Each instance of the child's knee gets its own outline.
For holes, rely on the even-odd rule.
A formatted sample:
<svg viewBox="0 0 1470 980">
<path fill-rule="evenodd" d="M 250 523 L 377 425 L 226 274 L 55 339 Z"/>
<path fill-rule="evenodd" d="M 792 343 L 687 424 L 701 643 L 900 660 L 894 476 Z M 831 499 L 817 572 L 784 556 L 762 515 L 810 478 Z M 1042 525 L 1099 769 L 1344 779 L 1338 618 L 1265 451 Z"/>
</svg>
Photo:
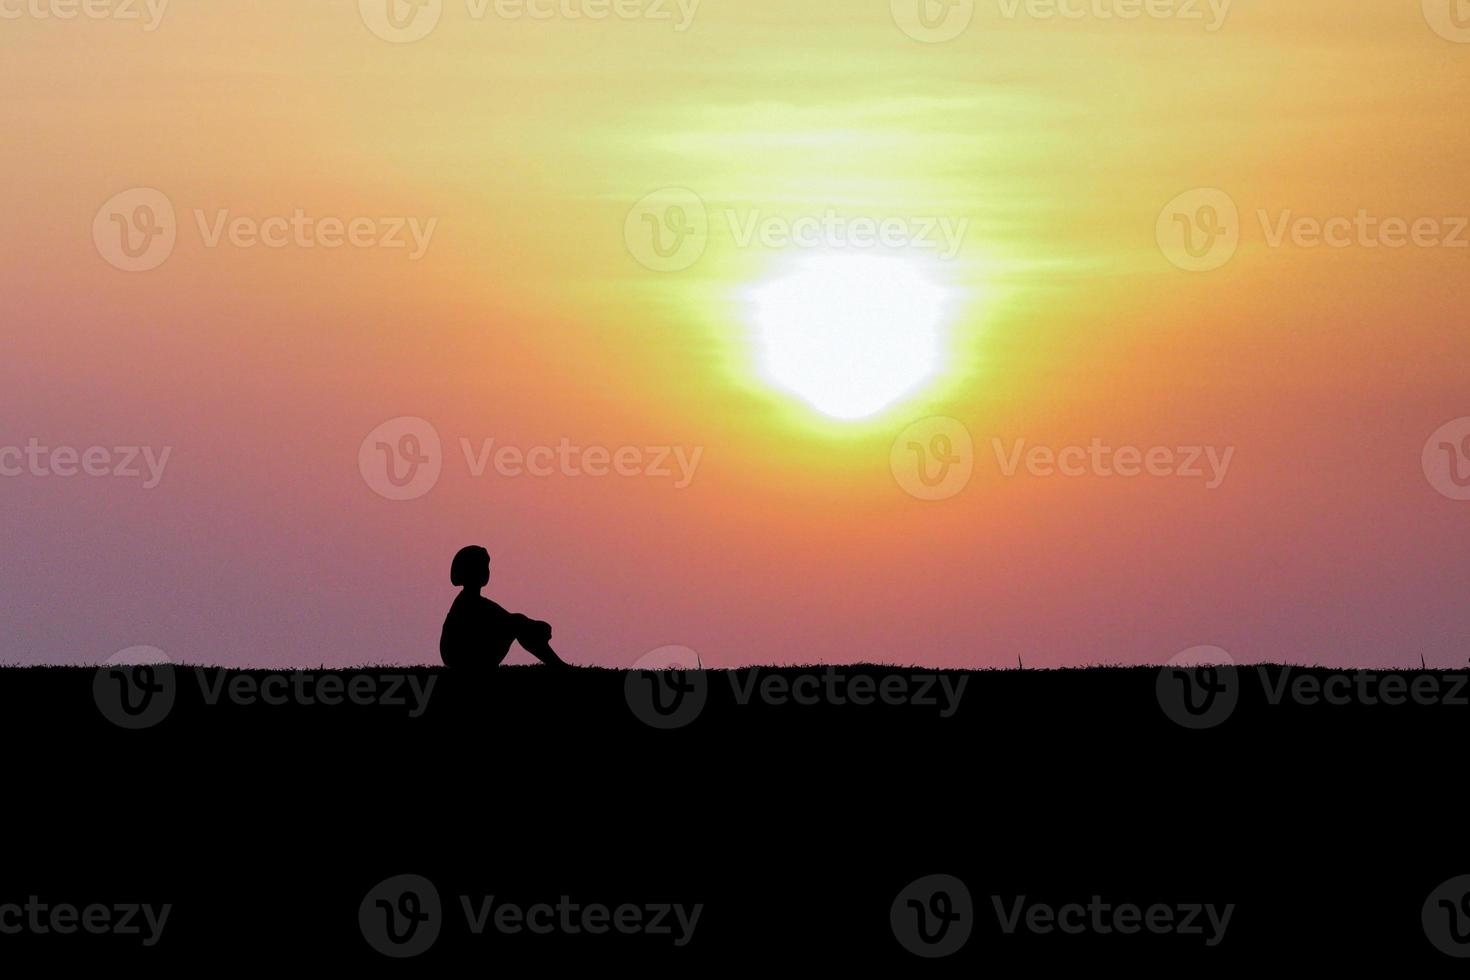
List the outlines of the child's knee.
<svg viewBox="0 0 1470 980">
<path fill-rule="evenodd" d="M 551 626 L 545 623 L 529 620 L 521 628 L 518 639 L 522 646 L 529 647 L 542 647 L 548 645 L 552 634 Z"/>
</svg>

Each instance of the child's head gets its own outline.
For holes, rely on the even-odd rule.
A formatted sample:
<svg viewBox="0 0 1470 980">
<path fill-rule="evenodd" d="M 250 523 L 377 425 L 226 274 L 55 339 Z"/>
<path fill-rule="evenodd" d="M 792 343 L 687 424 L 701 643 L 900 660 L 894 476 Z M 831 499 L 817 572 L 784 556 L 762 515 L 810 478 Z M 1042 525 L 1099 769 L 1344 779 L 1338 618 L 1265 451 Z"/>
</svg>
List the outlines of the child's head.
<svg viewBox="0 0 1470 980">
<path fill-rule="evenodd" d="M 490 558 L 487 550 L 481 546 L 467 546 L 459 551 L 454 557 L 451 568 L 451 581 L 452 585 L 475 589 L 483 588 L 488 582 Z"/>
</svg>

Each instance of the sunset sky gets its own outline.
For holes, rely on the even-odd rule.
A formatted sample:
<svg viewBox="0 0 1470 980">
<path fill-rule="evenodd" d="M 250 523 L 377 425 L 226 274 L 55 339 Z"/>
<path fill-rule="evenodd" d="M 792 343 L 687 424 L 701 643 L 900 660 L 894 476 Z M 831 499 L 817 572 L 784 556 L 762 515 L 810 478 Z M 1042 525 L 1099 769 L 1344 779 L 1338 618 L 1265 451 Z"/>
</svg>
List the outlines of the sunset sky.
<svg viewBox="0 0 1470 980">
<path fill-rule="evenodd" d="M 0 471 L 30 444 L 86 450 L 136 447 L 141 476 L 65 474 L 66 457 L 0 475 L 4 662 L 94 663 L 141 644 L 179 661 L 271 665 L 435 662 L 453 552 L 471 542 L 492 552 L 491 598 L 554 624 L 554 646 L 570 661 L 621 666 L 671 643 L 699 650 L 704 664 L 873 661 L 962 666 L 1158 663 L 1196 645 L 1220 646 L 1238 661 L 1461 667 L 1470 653 L 1470 503 L 1429 466 L 1436 430 L 1470 415 L 1470 128 L 1470 30 L 1428 1 L 1154 2 L 1166 16 L 1113 17 L 1129 0 L 1073 0 L 1071 19 L 1003 0 L 976 3 L 968 25 L 940 41 L 888 0 L 621 0 L 644 16 L 592 18 L 598 0 L 544 0 L 545 19 L 459 0 L 427 8 L 416 40 L 357 0 L 200 2 L 132 3 L 141 20 L 39 17 L 49 0 L 0 0 L 0 207 Z M 1022 447 L 1197 450 L 1205 476 L 1073 474 L 1005 465 Z M 439 442 L 433 486 L 396 488 L 370 471 L 383 425 L 421 419 Z M 929 500 L 904 468 L 914 422 L 927 451 L 934 431 L 969 433 L 968 483 Z M 140 188 L 168 202 L 174 247 L 154 268 L 128 272 L 118 236 L 139 213 Z M 1199 257 L 1169 234 L 1229 216 L 1239 247 Z M 666 260 L 651 249 L 683 216 L 700 245 Z M 504 446 L 547 464 L 540 477 L 493 461 Z M 834 238 L 886 226 L 897 240 L 871 248 Z M 1336 228 L 1319 243 L 1300 219 Z"/>
</svg>

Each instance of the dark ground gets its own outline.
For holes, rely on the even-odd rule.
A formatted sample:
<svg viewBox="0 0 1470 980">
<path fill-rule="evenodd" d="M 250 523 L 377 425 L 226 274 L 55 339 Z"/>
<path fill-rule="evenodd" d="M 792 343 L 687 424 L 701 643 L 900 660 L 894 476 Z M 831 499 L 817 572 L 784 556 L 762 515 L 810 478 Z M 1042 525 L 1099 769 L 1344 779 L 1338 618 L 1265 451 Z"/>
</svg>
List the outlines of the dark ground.
<svg viewBox="0 0 1470 980">
<path fill-rule="evenodd" d="M 175 668 L 161 721 L 134 731 L 112 723 L 124 681 L 91 669 L 0 670 L 0 729 L 5 750 L 6 838 L 0 905 L 37 896 L 50 903 L 172 903 L 174 908 L 156 947 L 125 936 L 0 935 L 0 962 L 36 954 L 53 965 L 96 954 L 115 967 L 132 960 L 385 969 L 598 964 L 815 970 L 860 963 L 869 971 L 971 971 L 1019 961 L 1032 970 L 1163 962 L 1208 971 L 1258 963 L 1390 965 L 1416 977 L 1467 968 L 1431 945 L 1420 914 L 1441 882 L 1470 871 L 1462 837 L 1468 708 L 1452 674 L 1403 675 L 1439 685 L 1439 704 L 1269 704 L 1281 668 L 1239 670 L 1237 707 L 1218 725 L 1193 731 L 1174 722 L 1160 702 L 1158 669 L 945 674 L 967 684 L 951 717 L 938 705 L 739 702 L 735 688 L 756 675 L 707 672 L 705 707 L 684 727 L 661 731 L 640 720 L 627 695 L 642 709 L 653 679 L 616 672 L 509 668 L 488 679 L 412 670 L 433 691 L 418 718 L 407 705 L 207 702 L 218 679 L 247 684 L 269 676 Z M 469 934 L 458 895 L 515 903 L 704 904 L 691 941 L 677 948 L 672 936 Z M 991 901 L 1027 901 L 1235 904 L 1227 932 L 1213 949 L 1202 936 L 1003 933 Z M 371 949 L 358 923 L 359 904 L 382 879 L 410 872 L 432 880 L 444 903 L 439 939 L 418 958 L 394 962 Z M 890 923 L 890 905 L 910 881 L 938 873 L 960 878 L 973 896 L 972 935 L 952 957 L 927 961 L 905 950 Z M 922 676 L 899 668 L 843 668 L 831 683 Z M 283 677 L 286 682 L 320 685 L 322 671 Z M 391 669 L 362 674 L 383 693 Z M 762 670 L 756 679 L 797 677 L 803 670 Z"/>
</svg>

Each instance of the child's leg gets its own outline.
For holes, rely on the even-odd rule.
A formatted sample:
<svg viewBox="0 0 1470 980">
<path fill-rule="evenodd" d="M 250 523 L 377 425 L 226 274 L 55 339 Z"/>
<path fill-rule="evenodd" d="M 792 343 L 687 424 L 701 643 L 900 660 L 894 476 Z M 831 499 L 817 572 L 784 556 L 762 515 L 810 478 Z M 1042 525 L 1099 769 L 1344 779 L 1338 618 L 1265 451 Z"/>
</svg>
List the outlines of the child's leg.
<svg viewBox="0 0 1470 980">
<path fill-rule="evenodd" d="M 521 644 L 525 649 L 538 659 L 549 666 L 560 667 L 570 666 L 558 656 L 548 643 Z"/>
<path fill-rule="evenodd" d="M 518 632 L 516 637 L 521 647 L 548 666 L 563 667 L 568 666 L 549 645 L 550 628 L 546 624 L 528 620 Z"/>
</svg>

